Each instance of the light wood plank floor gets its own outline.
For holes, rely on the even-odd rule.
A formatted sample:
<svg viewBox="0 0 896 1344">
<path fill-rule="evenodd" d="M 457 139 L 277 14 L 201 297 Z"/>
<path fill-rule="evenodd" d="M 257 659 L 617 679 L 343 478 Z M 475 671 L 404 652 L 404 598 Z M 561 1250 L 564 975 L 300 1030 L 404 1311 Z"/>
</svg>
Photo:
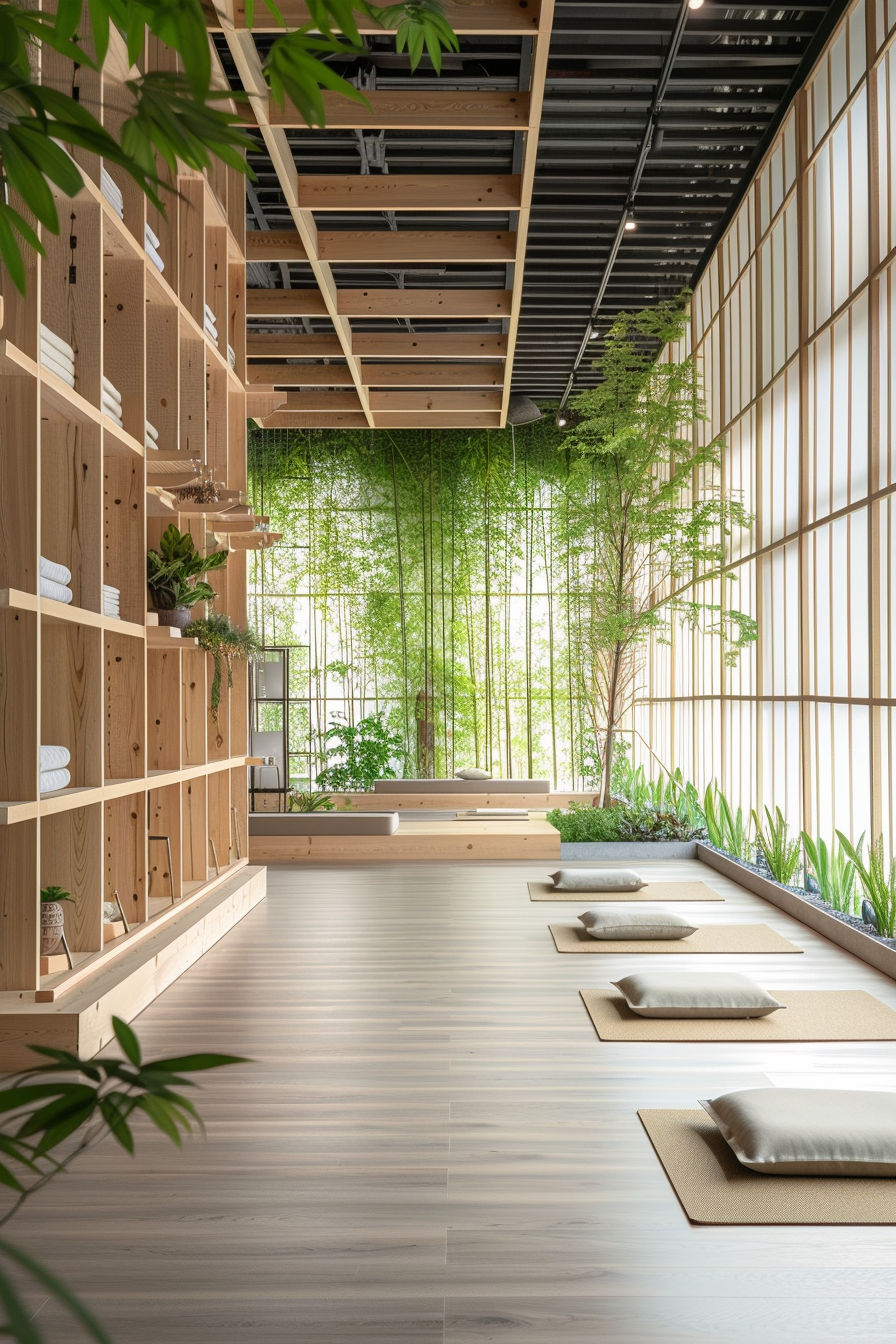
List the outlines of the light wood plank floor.
<svg viewBox="0 0 896 1344">
<path fill-rule="evenodd" d="M 90 1156 L 11 1226 L 20 1242 L 79 1285 L 119 1344 L 609 1344 L 695 1341 L 783 1344 L 896 1338 L 896 1228 L 693 1228 L 687 1223 L 635 1115 L 638 1106 L 680 1107 L 728 1089 L 762 1083 L 896 1087 L 896 1045 L 874 1043 L 770 1046 L 600 1043 L 576 992 L 656 963 L 655 957 L 581 958 L 557 955 L 546 926 L 587 906 L 530 903 L 525 882 L 545 877 L 545 865 L 522 864 L 270 869 L 270 896 L 144 1014 L 137 1025 L 148 1052 L 178 1052 L 204 1047 L 247 1053 L 257 1063 L 210 1079 L 199 1099 L 209 1135 L 181 1152 L 146 1136 L 134 1161 L 109 1147 Z M 896 984 L 697 862 L 650 864 L 654 879 L 699 878 L 723 891 L 728 903 L 698 910 L 702 921 L 767 922 L 806 949 L 804 957 L 700 957 L 700 969 L 730 965 L 775 988 L 866 988 L 896 1008 Z M 55 1344 L 81 1338 L 49 1304 L 38 1312 Z"/>
</svg>

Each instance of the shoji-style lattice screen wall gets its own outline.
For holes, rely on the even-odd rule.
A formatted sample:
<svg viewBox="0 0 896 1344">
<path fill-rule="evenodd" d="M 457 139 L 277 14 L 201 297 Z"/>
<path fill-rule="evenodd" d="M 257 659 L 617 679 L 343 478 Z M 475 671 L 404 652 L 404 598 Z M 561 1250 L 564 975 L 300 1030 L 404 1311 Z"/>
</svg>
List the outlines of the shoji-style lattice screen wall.
<svg viewBox="0 0 896 1344">
<path fill-rule="evenodd" d="M 828 836 L 835 825 L 855 836 L 864 829 L 896 840 L 896 451 L 896 1 L 862 0 L 849 10 L 783 124 L 774 144 L 694 293 L 691 332 L 711 419 L 704 431 L 727 436 L 723 473 L 726 486 L 740 492 L 756 516 L 752 532 L 732 539 L 731 559 L 737 579 L 724 600 L 756 616 L 760 639 L 735 668 L 724 667 L 716 641 L 679 630 L 672 647 L 653 647 L 636 725 L 657 756 L 702 784 L 715 776 L 728 795 L 746 806 L 778 803 L 791 821 Z M 718 586 L 700 599 L 721 600 Z"/>
</svg>

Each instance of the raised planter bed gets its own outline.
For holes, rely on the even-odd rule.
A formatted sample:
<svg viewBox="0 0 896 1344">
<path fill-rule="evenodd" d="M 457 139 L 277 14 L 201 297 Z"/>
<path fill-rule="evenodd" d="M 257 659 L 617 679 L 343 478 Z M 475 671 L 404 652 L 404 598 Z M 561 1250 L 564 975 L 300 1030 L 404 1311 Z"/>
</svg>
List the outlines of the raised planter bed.
<svg viewBox="0 0 896 1344">
<path fill-rule="evenodd" d="M 733 881 L 768 901 L 868 964 L 896 980 L 896 948 L 870 934 L 865 933 L 809 899 L 805 899 L 792 890 L 764 877 L 748 866 L 704 844 L 696 842 L 697 858 Z"/>
<path fill-rule="evenodd" d="M 697 857 L 697 842 L 665 841 L 619 841 L 615 842 L 561 842 L 561 857 L 565 860 L 587 860 L 638 861 L 677 859 L 691 859 Z"/>
</svg>

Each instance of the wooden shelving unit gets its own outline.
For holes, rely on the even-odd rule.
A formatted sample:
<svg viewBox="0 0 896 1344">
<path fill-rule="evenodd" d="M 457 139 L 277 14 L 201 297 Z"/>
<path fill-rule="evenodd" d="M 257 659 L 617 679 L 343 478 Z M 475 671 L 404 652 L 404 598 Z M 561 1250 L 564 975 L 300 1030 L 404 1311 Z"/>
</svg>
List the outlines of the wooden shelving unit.
<svg viewBox="0 0 896 1344">
<path fill-rule="evenodd" d="M 192 642 L 147 622 L 146 553 L 172 519 L 209 550 L 229 542 L 214 517 L 180 517 L 174 490 L 207 464 L 233 493 L 246 488 L 245 189 L 243 176 L 220 165 L 206 177 L 184 169 L 163 217 L 114 165 L 107 168 L 123 194 L 123 220 L 101 192 L 101 164 L 95 156 L 74 150 L 87 184 L 75 199 L 58 196 L 61 236 L 42 235 L 46 257 L 32 257 L 26 298 L 4 277 L 0 338 L 0 871 L 0 1068 L 8 1011 L 21 1015 L 21 1002 L 57 1001 L 108 974 L 117 956 L 135 957 L 150 928 L 160 919 L 169 925 L 178 903 L 194 908 L 247 864 L 247 677 L 240 667 L 213 723 L 208 707 L 212 660 Z M 77 898 L 65 922 L 76 969 L 42 976 L 39 952 L 39 887 L 62 885 Z M 124 51 L 114 46 L 101 75 L 81 70 L 82 98 L 111 125 L 121 116 Z M 246 621 L 246 548 L 240 546 L 213 577 L 218 609 Z M 39 794 L 39 748 L 41 744 L 64 744 L 71 753 L 69 788 Z M 75 389 L 40 364 L 41 323 L 75 350 Z M 71 569 L 71 606 L 40 595 L 39 556 Z M 117 889 L 131 932 L 110 941 L 102 906 Z M 107 377 L 122 395 L 122 426 L 102 413 L 102 377 Z M 43 50 L 42 78 L 62 86 L 71 69 Z M 172 68 L 172 53 L 153 41 L 144 53 L 146 68 Z M 103 584 L 120 589 L 120 620 L 103 614 Z M 144 244 L 147 223 L 159 238 L 164 274 L 150 260 Z M 206 303 L 217 315 L 217 343 L 203 329 Z M 146 420 L 158 428 L 158 451 L 144 447 Z"/>
</svg>

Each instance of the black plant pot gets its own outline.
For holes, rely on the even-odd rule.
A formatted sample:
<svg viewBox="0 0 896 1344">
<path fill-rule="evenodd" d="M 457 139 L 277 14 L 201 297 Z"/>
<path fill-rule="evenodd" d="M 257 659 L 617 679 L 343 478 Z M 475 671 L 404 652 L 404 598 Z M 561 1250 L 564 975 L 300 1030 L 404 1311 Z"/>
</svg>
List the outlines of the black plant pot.
<svg viewBox="0 0 896 1344">
<path fill-rule="evenodd" d="M 191 623 L 192 617 L 191 609 L 184 607 L 177 607 L 173 609 L 162 610 L 155 609 L 158 619 L 159 625 L 175 627 L 182 630 Z"/>
</svg>

